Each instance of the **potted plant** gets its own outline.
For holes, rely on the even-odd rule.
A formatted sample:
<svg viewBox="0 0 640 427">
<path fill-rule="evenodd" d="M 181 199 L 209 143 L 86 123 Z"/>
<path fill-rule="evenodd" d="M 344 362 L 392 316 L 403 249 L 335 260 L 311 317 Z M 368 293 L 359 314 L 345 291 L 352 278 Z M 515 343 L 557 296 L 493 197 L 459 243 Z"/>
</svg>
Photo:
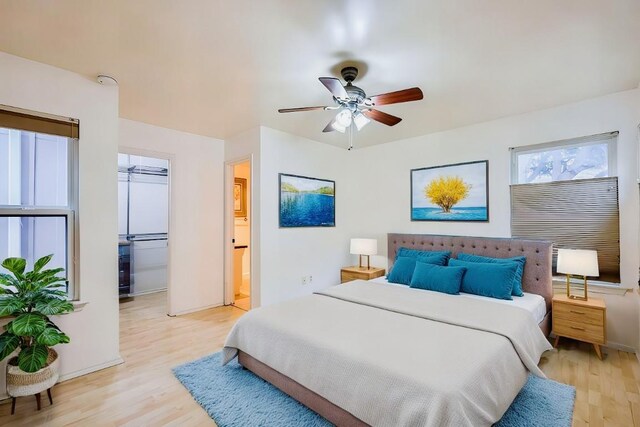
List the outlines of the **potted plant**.
<svg viewBox="0 0 640 427">
<path fill-rule="evenodd" d="M 58 379 L 58 355 L 51 347 L 59 344 L 68 343 L 71 339 L 48 317 L 73 311 L 74 305 L 66 299 L 65 278 L 57 275 L 65 269 L 44 269 L 53 256 L 49 255 L 39 259 L 34 263 L 33 270 L 25 272 L 27 261 L 21 258 L 6 258 L 1 265 L 12 274 L 0 273 L 0 317 L 10 316 L 14 319 L 4 326 L 4 333 L 0 334 L 0 362 L 19 349 L 18 355 L 10 359 L 7 368 L 7 392 L 13 399 L 12 414 L 14 410 L 16 396 L 36 395 L 39 409 L 40 404 L 39 393 L 52 387 Z"/>
</svg>

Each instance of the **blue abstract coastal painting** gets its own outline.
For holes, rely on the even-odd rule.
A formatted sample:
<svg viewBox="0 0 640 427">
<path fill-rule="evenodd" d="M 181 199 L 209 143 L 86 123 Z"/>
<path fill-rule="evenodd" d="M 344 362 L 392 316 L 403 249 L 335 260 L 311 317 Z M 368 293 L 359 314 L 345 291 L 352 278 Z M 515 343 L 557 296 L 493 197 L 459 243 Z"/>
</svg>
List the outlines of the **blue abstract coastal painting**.
<svg viewBox="0 0 640 427">
<path fill-rule="evenodd" d="M 335 227 L 335 181 L 293 175 L 279 174 L 280 186 L 280 196 L 279 213 L 280 227 L 286 228 L 293 227 Z"/>
<path fill-rule="evenodd" d="M 411 170 L 411 221 L 489 221 L 488 198 L 488 161 L 477 161 L 473 162 L 416 169 Z"/>
</svg>

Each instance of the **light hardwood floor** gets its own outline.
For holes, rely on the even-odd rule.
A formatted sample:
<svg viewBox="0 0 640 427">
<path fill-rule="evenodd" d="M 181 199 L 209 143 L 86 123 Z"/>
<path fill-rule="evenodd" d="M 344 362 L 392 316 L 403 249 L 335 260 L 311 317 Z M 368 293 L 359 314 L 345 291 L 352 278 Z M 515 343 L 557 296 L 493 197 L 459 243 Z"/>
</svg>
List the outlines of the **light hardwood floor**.
<svg viewBox="0 0 640 427">
<path fill-rule="evenodd" d="M 214 424 L 171 373 L 171 367 L 219 350 L 229 329 L 245 311 L 232 307 L 223 307 L 174 318 L 165 316 L 166 293 L 160 293 L 140 297 L 121 304 L 121 354 L 125 360 L 124 364 L 61 383 L 54 387 L 54 405 L 50 406 L 45 398 L 41 412 L 35 411 L 35 399 L 19 398 L 15 415 L 11 416 L 8 401 L 0 405 L 0 425 L 51 426 L 75 425 L 102 426 L 122 425 L 135 426 L 205 426 Z M 566 339 L 561 342 L 559 349 L 548 352 L 542 358 L 541 367 L 550 378 L 577 386 L 577 396 L 574 414 L 574 426 L 640 426 L 640 365 L 634 354 L 605 349 L 604 361 L 598 360 L 591 346 Z"/>
</svg>

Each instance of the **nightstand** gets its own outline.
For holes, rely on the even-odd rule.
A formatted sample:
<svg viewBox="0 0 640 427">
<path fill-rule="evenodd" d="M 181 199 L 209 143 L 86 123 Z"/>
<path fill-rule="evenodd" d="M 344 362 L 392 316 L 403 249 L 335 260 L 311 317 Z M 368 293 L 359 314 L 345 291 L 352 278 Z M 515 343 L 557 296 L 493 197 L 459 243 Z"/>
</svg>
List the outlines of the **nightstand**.
<svg viewBox="0 0 640 427">
<path fill-rule="evenodd" d="M 383 276 L 385 273 L 385 269 L 373 267 L 369 268 L 363 267 L 353 266 L 351 267 L 346 267 L 341 269 L 341 283 L 343 283 L 359 279 L 364 280 L 368 280 L 379 277 Z"/>
<path fill-rule="evenodd" d="M 606 341 L 606 306 L 604 300 L 596 298 L 590 298 L 586 301 L 568 298 L 566 295 L 554 295 L 552 302 L 552 319 L 553 325 L 552 329 L 556 337 L 554 347 L 557 346 L 560 337 L 566 337 L 593 344 L 594 348 L 599 359 L 602 359 L 600 345 L 604 345 Z"/>
</svg>

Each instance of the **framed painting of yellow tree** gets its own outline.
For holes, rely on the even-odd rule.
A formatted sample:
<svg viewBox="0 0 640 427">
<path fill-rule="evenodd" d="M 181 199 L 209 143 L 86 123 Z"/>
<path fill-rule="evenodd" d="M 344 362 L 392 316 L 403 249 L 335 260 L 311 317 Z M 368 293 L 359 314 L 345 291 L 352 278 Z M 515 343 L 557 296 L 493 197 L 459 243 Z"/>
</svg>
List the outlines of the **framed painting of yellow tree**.
<svg viewBox="0 0 640 427">
<path fill-rule="evenodd" d="M 411 221 L 472 221 L 485 222 L 489 221 L 488 160 L 415 169 L 411 169 Z"/>
</svg>

